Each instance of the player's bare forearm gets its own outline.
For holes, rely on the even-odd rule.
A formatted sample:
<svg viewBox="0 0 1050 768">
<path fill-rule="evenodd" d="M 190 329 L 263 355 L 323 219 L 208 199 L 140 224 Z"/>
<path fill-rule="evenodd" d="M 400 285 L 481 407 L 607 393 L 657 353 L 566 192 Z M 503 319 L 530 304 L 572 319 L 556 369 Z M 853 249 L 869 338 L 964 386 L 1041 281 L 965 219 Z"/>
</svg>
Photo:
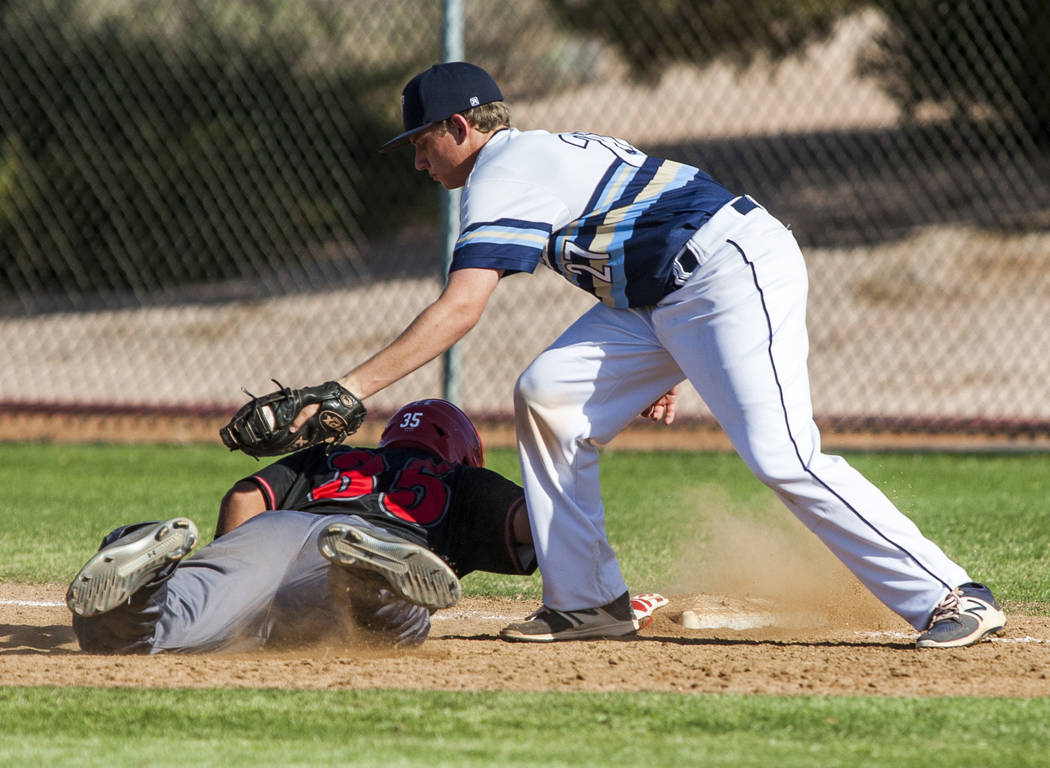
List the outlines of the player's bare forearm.
<svg viewBox="0 0 1050 768">
<path fill-rule="evenodd" d="M 215 536 L 217 538 L 233 529 L 266 510 L 266 504 L 262 491 L 253 483 L 249 481 L 240 481 L 231 488 L 221 501 Z"/>
<path fill-rule="evenodd" d="M 396 339 L 365 362 L 345 374 L 339 382 L 359 397 L 366 398 L 413 372 L 446 351 L 462 338 L 476 325 L 499 278 L 499 272 L 485 269 L 463 269 L 451 273 L 448 284 L 439 298 L 425 309 Z"/>
<path fill-rule="evenodd" d="M 513 504 L 509 512 L 510 518 L 510 530 L 515 544 L 533 544 L 533 536 L 528 517 L 527 509 L 524 497 Z"/>
<path fill-rule="evenodd" d="M 389 345 L 378 352 L 365 362 L 351 370 L 338 381 L 361 398 L 367 398 L 418 369 L 450 348 L 471 330 L 480 315 L 475 316 L 472 311 L 461 311 L 458 307 L 442 304 L 439 300 L 425 310 Z"/>
<path fill-rule="evenodd" d="M 395 340 L 368 359 L 342 376 L 337 382 L 363 400 L 404 377 L 432 360 L 450 348 L 471 330 L 481 317 L 488 300 L 498 283 L 501 272 L 489 269 L 464 269 L 451 272 L 448 283 L 439 298 L 421 312 Z M 305 406 L 291 426 L 293 432 L 317 411 L 317 405 Z"/>
</svg>

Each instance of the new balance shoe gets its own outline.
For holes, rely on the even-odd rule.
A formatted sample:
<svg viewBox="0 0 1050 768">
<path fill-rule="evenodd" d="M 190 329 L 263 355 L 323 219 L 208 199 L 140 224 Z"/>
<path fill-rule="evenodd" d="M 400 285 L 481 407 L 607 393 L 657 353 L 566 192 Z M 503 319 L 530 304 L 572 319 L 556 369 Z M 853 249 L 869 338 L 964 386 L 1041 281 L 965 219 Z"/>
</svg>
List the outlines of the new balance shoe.
<svg viewBox="0 0 1050 768">
<path fill-rule="evenodd" d="M 457 603 L 461 595 L 461 586 L 455 574 L 443 560 L 431 551 L 395 535 L 378 529 L 336 521 L 325 528 L 318 543 L 321 554 L 330 561 L 346 569 L 363 569 L 380 574 L 400 596 L 412 603 L 433 609 L 447 608 Z"/>
<path fill-rule="evenodd" d="M 524 621 L 509 625 L 501 630 L 500 637 L 505 640 L 523 642 L 548 642 L 570 640 L 622 637 L 636 634 L 639 628 L 628 591 L 613 601 L 601 607 L 571 611 L 562 611 L 543 606 Z"/>
<path fill-rule="evenodd" d="M 176 517 L 163 522 L 154 522 L 121 528 L 107 536 L 98 552 L 86 563 L 73 580 L 67 592 L 66 603 L 72 612 L 84 618 L 110 611 L 130 599 L 135 592 L 145 586 L 162 583 L 174 570 L 175 565 L 191 551 L 198 541 L 198 532 L 194 523 L 186 517 Z"/>
<path fill-rule="evenodd" d="M 1006 624 L 1006 618 L 994 596 L 986 586 L 976 583 L 966 583 L 947 595 L 934 611 L 928 629 L 917 638 L 917 646 L 921 648 L 952 648 L 973 645 L 986 637 L 1003 629 Z"/>
</svg>

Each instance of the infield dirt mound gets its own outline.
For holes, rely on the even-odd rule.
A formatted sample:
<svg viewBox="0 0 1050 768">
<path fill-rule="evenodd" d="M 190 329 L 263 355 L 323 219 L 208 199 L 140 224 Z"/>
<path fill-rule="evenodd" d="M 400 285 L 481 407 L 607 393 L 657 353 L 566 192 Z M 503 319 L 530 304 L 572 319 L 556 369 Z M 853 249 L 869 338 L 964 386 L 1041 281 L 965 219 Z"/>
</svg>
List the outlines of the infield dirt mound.
<svg viewBox="0 0 1050 768">
<path fill-rule="evenodd" d="M 0 679 L 4 685 L 171 687 L 233 687 L 355 689 L 383 688 L 469 690 L 721 692 L 735 693 L 924 696 L 1050 696 L 1050 617 L 1031 615 L 1041 607 L 1006 605 L 1010 623 L 1001 636 L 966 650 L 916 650 L 913 631 L 890 615 L 833 616 L 825 626 L 799 627 L 800 612 L 779 612 L 769 603 L 753 602 L 744 606 L 751 616 L 775 621 L 749 629 L 689 629 L 680 624 L 683 611 L 711 609 L 710 625 L 733 613 L 735 599 L 693 594 L 670 595 L 671 605 L 656 612 L 654 622 L 635 639 L 544 644 L 512 644 L 497 639 L 499 627 L 534 610 L 535 603 L 511 600 L 468 598 L 435 616 L 433 636 L 421 647 L 405 651 L 374 647 L 348 636 L 291 649 L 270 649 L 252 653 L 181 656 L 100 656 L 79 652 L 63 600 L 64 585 L 4 585 L 0 585 Z"/>
</svg>

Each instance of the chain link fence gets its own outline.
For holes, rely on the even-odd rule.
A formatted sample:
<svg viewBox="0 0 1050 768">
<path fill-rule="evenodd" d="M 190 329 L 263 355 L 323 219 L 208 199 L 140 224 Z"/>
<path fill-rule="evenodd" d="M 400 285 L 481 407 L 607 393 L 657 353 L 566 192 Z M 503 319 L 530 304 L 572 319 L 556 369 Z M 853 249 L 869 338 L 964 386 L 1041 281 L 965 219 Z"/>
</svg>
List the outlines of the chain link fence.
<svg viewBox="0 0 1050 768">
<path fill-rule="evenodd" d="M 441 289 L 440 189 L 413 168 L 409 150 L 380 156 L 377 145 L 399 131 L 399 91 L 409 76 L 441 59 L 441 4 L 420 0 L 0 0 L 0 405 L 9 410 L 45 407 L 228 413 L 243 401 L 242 386 L 254 392 L 336 378 L 394 337 Z M 811 388 L 820 419 L 843 427 L 923 430 L 952 428 L 1050 435 L 1050 78 L 1050 11 L 1043 0 L 719 2 L 715 0 L 637 3 L 620 0 L 465 0 L 466 57 L 486 67 L 502 85 L 517 127 L 593 131 L 625 137 L 645 151 L 698 165 L 737 193 L 750 194 L 793 228 L 810 265 Z M 459 347 L 461 405 L 473 413 L 508 418 L 515 376 L 592 300 L 545 270 L 504 280 L 480 324 Z M 388 412 L 407 399 L 442 394 L 440 360 L 371 399 L 372 412 Z M 704 403 L 689 391 L 682 417 L 706 420 Z"/>
</svg>

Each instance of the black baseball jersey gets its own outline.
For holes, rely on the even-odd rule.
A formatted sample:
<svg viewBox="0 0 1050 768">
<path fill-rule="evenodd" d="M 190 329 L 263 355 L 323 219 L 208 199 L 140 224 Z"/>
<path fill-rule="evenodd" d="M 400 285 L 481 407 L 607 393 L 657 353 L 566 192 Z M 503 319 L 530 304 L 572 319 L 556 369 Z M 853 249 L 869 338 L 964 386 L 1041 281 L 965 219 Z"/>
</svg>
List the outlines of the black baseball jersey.
<svg viewBox="0 0 1050 768">
<path fill-rule="evenodd" d="M 445 558 L 459 577 L 475 570 L 514 574 L 531 573 L 536 566 L 531 556 L 523 566 L 513 547 L 509 528 L 511 511 L 524 500 L 522 488 L 494 471 L 446 462 L 428 451 L 409 447 L 363 448 L 339 446 L 326 455 L 324 446 L 314 446 L 281 459 L 248 478 L 262 490 L 269 510 L 289 509 L 321 514 L 354 514 L 428 548 Z"/>
</svg>

